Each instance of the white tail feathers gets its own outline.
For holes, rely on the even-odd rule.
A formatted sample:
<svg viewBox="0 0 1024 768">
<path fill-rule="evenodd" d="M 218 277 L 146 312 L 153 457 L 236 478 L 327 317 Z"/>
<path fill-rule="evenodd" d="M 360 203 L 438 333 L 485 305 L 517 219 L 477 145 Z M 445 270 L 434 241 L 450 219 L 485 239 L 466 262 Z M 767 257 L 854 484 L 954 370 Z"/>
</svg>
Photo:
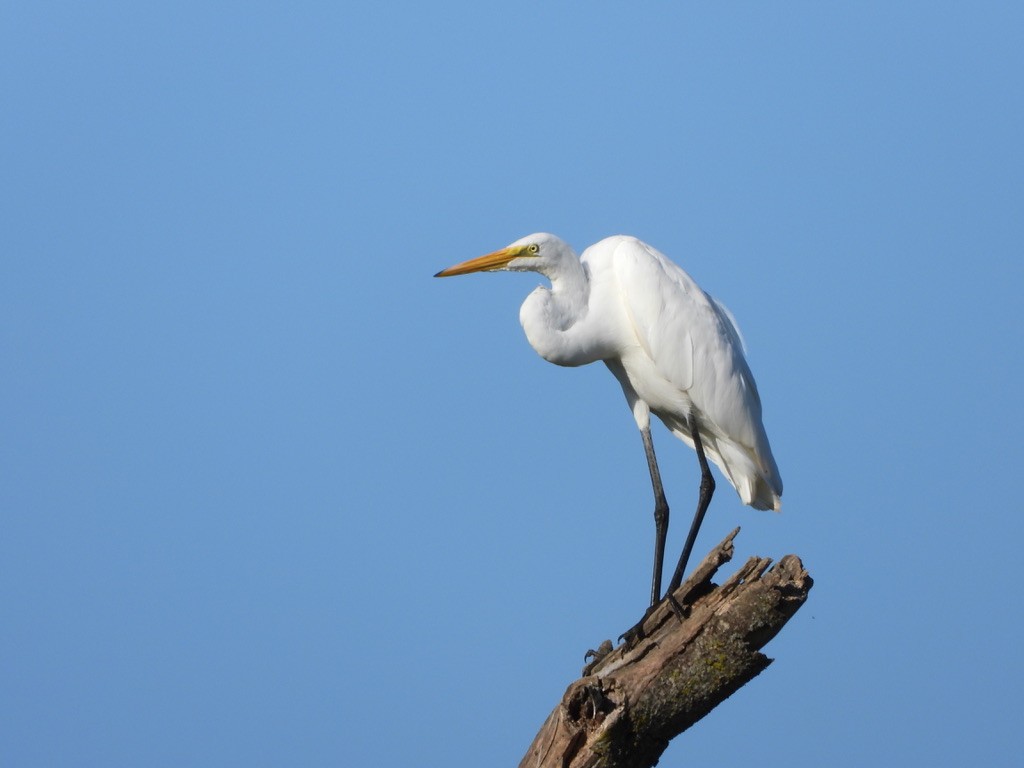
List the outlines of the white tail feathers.
<svg viewBox="0 0 1024 768">
<path fill-rule="evenodd" d="M 782 484 L 777 471 L 765 472 L 745 448 L 727 440 L 705 439 L 704 444 L 706 456 L 719 467 L 736 490 L 744 504 L 760 510 L 772 510 L 777 512 L 781 511 L 781 500 Z"/>
</svg>

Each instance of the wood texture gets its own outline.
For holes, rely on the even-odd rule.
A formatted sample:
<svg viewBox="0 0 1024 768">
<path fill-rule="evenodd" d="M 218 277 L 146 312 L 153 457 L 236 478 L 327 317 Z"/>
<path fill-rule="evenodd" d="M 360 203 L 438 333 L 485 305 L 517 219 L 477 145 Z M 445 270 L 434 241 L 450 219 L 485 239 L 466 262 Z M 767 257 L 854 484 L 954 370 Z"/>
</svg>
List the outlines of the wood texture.
<svg viewBox="0 0 1024 768">
<path fill-rule="evenodd" d="M 571 685 L 538 732 L 519 768 L 642 768 L 655 765 L 671 739 L 688 728 L 768 666 L 772 661 L 758 651 L 778 632 L 805 601 L 813 582 L 797 556 L 787 555 L 772 567 L 769 558 L 752 557 L 719 587 L 710 581 L 720 567 L 732 559 L 738 527 L 711 552 L 673 595 L 682 614 L 664 600 L 642 622 L 641 638 L 611 650 L 611 643 L 602 644 L 602 656 L 583 669 L 583 676 Z"/>
</svg>

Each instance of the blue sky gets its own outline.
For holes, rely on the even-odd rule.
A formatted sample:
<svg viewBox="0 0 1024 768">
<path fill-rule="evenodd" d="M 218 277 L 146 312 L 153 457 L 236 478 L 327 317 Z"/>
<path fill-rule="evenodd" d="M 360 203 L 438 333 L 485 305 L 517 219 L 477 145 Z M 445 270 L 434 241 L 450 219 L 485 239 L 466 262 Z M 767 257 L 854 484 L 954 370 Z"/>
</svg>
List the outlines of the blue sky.
<svg viewBox="0 0 1024 768">
<path fill-rule="evenodd" d="M 1016 764 L 1020 723 L 1021 359 L 1024 217 L 1024 10 L 1016 3 L 516 3 L 350 3 L 7 3 L 0 31 L 0 483 L 0 759 L 12 766 L 515 765 L 591 647 L 629 627 L 645 607 L 653 532 L 650 489 L 640 441 L 616 383 L 602 366 L 559 370 L 533 354 L 516 319 L 537 275 L 485 275 L 437 281 L 433 272 L 540 230 L 554 231 L 580 249 L 609 234 L 633 233 L 670 255 L 733 310 L 745 335 L 786 489 L 782 515 L 753 512 L 721 481 L 696 550 L 701 554 L 739 524 L 737 556 L 800 554 L 817 582 L 809 602 L 768 649 L 776 663 L 668 749 L 661 765 L 744 764 L 767 755 L 793 766 Z M 694 454 L 659 429 L 654 432 L 674 518 L 668 549 L 678 553 L 697 492 Z"/>
</svg>

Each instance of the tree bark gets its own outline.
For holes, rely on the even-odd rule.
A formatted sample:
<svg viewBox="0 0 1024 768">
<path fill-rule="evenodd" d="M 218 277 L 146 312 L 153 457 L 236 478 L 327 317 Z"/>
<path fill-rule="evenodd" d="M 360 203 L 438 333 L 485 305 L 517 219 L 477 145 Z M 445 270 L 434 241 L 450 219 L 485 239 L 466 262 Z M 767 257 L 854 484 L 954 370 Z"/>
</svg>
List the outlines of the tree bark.
<svg viewBox="0 0 1024 768">
<path fill-rule="evenodd" d="M 769 558 L 753 557 L 719 587 L 710 581 L 719 568 L 732 558 L 738 527 L 710 553 L 673 595 L 676 605 L 664 600 L 638 625 L 638 638 L 612 649 L 608 640 L 602 646 L 598 659 L 584 667 L 583 677 L 571 684 L 540 730 L 520 764 L 520 768 L 645 768 L 655 765 L 673 737 L 686 730 L 769 665 L 771 660 L 759 652 L 805 601 L 813 582 L 797 556 L 788 554 L 772 567 Z"/>
</svg>

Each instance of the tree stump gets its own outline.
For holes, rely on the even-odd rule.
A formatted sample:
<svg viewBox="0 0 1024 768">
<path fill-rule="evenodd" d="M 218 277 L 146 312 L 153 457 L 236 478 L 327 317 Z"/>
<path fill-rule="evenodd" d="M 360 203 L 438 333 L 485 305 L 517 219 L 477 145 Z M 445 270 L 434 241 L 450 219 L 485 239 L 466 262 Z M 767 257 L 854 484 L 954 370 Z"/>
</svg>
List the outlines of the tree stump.
<svg viewBox="0 0 1024 768">
<path fill-rule="evenodd" d="M 720 587 L 710 581 L 719 568 L 732 559 L 737 528 L 709 553 L 673 596 L 676 604 L 663 600 L 638 626 L 638 638 L 612 649 L 606 640 L 596 660 L 585 667 L 581 678 L 572 683 L 543 725 L 520 764 L 520 768 L 644 768 L 655 765 L 673 737 L 686 730 L 769 665 L 771 660 L 758 651 L 778 632 L 805 601 L 813 581 L 796 555 L 787 555 L 772 567 L 770 558 L 752 557 Z"/>
</svg>

